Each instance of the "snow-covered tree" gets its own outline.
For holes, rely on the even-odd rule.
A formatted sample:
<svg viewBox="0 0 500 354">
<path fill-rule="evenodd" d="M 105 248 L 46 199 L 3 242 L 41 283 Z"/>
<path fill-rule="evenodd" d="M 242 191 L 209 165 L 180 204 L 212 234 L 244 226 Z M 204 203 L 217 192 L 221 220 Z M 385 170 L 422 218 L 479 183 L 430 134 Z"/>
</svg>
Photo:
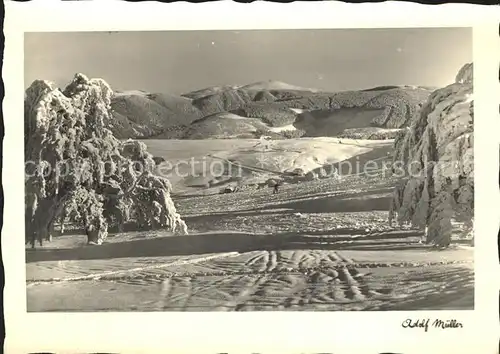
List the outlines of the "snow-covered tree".
<svg viewBox="0 0 500 354">
<path fill-rule="evenodd" d="M 451 240 L 452 220 L 465 224 L 465 233 L 472 230 L 474 214 L 473 131 L 473 99 L 472 64 L 466 64 L 458 73 L 455 83 L 433 92 L 422 108 L 420 115 L 414 119 L 407 130 L 395 139 L 394 165 L 399 164 L 404 167 L 405 177 L 395 189 L 389 217 L 390 221 L 396 216 L 399 223 L 409 222 L 413 225 L 427 230 L 427 242 L 442 246 L 448 246 Z"/>
<path fill-rule="evenodd" d="M 152 173 L 155 163 L 152 155 L 147 152 L 145 144 L 134 140 L 122 141 L 115 138 L 109 128 L 113 123 L 110 107 L 113 92 L 107 83 L 101 79 L 90 79 L 78 73 L 64 90 L 57 89 L 52 82 L 37 80 L 26 90 L 25 101 L 25 212 L 26 240 L 34 247 L 37 239 L 41 245 L 44 240 L 49 240 L 55 224 L 59 219 L 63 223 L 68 218 L 81 223 L 87 234 L 89 242 L 100 244 L 106 238 L 109 224 L 121 225 L 132 219 L 141 225 L 168 227 L 173 231 L 179 226 L 183 232 L 188 232 L 170 197 L 171 186 L 168 180 Z"/>
</svg>

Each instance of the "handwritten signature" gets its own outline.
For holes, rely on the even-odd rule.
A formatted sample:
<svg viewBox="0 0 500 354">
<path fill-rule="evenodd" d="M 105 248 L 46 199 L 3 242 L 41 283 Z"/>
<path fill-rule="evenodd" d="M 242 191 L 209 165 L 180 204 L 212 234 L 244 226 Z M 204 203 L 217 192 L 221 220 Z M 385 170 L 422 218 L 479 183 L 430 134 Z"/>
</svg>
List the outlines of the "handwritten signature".
<svg viewBox="0 0 500 354">
<path fill-rule="evenodd" d="M 455 319 L 446 319 L 448 320 L 435 319 L 431 324 L 431 319 L 427 318 L 428 319 L 416 319 L 418 320 L 411 319 L 407 319 L 402 322 L 402 328 L 424 328 L 425 332 L 429 331 L 429 327 L 444 329 L 463 328 L 463 324 Z"/>
</svg>

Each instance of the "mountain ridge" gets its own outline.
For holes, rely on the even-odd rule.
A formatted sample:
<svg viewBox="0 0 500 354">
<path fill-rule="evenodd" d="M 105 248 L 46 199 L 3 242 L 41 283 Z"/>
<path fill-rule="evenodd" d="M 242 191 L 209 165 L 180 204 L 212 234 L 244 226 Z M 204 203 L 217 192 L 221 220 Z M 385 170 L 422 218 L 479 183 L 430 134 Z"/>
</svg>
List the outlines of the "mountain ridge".
<svg viewBox="0 0 500 354">
<path fill-rule="evenodd" d="M 280 128 L 286 126 L 296 126 L 297 121 L 307 112 L 310 117 L 323 116 L 339 117 L 343 109 L 357 108 L 368 111 L 375 109 L 381 110 L 380 114 L 366 121 L 359 120 L 358 124 L 347 126 L 355 129 L 371 127 L 397 129 L 407 126 L 420 109 L 423 103 L 431 93 L 431 89 L 417 86 L 382 86 L 354 91 L 327 92 L 312 88 L 305 88 L 275 80 L 267 80 L 244 85 L 228 85 L 208 87 L 178 95 L 166 93 L 151 93 L 140 90 L 123 92 L 114 95 L 111 105 L 117 122 L 112 129 L 116 136 L 124 138 L 137 138 L 146 139 L 160 136 L 164 138 L 177 138 L 194 134 L 200 138 L 216 138 L 222 135 L 210 133 L 219 130 L 207 124 L 193 124 L 201 118 L 223 113 L 231 113 L 244 118 L 261 120 L 264 125 L 256 133 L 273 133 L 271 128 Z M 255 126 L 255 122 L 248 121 L 249 125 L 239 124 L 243 130 L 234 129 L 238 125 L 231 122 L 227 125 L 228 134 L 222 134 L 228 137 L 251 133 L 247 127 Z M 223 121 L 213 118 L 211 124 L 218 125 L 229 122 L 226 117 Z M 343 124 L 332 118 L 328 124 L 334 125 Z M 306 135 L 317 136 L 317 131 L 306 132 Z M 182 131 L 192 132 L 187 135 Z"/>
</svg>

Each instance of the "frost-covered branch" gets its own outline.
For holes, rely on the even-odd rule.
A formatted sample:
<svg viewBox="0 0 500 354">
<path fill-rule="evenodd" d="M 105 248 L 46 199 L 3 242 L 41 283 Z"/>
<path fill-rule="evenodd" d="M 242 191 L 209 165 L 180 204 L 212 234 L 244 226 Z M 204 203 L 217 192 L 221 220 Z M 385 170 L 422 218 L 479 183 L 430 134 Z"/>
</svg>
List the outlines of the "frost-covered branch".
<svg viewBox="0 0 500 354">
<path fill-rule="evenodd" d="M 466 224 L 465 232 L 471 232 L 474 214 L 473 131 L 473 99 L 472 64 L 466 64 L 458 74 L 455 83 L 433 92 L 422 108 L 420 116 L 413 120 L 406 132 L 399 135 L 395 141 L 394 163 L 403 162 L 409 177 L 396 187 L 389 215 L 390 222 L 396 216 L 399 223 L 408 222 L 427 231 L 427 242 L 442 246 L 448 246 L 451 240 L 452 220 Z"/>
</svg>

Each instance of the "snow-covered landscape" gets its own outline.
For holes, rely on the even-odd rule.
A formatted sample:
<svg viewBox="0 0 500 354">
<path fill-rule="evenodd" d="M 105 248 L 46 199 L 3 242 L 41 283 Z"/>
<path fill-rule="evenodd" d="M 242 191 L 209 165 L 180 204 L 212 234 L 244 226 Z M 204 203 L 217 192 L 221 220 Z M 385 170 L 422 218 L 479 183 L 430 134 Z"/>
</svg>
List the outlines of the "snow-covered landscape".
<svg viewBox="0 0 500 354">
<path fill-rule="evenodd" d="M 274 80 L 206 87 L 179 95 L 138 90 L 113 90 L 113 83 L 77 74 L 66 88 L 45 80 L 35 80 L 25 91 L 25 161 L 30 163 L 26 176 L 26 278 L 28 311 L 238 311 L 465 310 L 474 308 L 474 234 L 473 101 L 472 63 L 464 63 L 447 86 L 389 85 L 356 90 L 330 91 Z"/>
</svg>

